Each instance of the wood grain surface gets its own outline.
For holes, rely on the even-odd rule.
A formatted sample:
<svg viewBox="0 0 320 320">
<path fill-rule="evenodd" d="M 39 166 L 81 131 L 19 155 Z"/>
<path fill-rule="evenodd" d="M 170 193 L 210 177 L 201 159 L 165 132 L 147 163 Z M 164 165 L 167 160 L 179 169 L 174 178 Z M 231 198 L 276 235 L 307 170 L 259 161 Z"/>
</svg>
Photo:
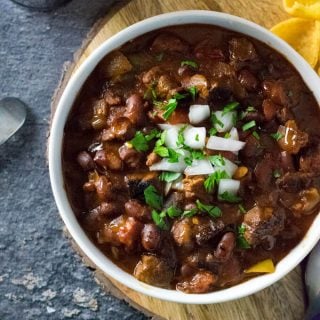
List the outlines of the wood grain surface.
<svg viewBox="0 0 320 320">
<path fill-rule="evenodd" d="M 106 291 L 120 298 L 124 299 L 134 306 L 155 319 L 188 320 L 202 320 L 207 319 L 222 320 L 270 320 L 299 320 L 303 319 L 305 307 L 303 284 L 300 267 L 297 268 L 276 284 L 254 295 L 231 302 L 207 305 L 185 305 L 163 301 L 140 294 L 120 284 L 115 279 L 110 279 L 93 265 L 73 242 L 75 249 L 83 258 L 85 263 L 94 269 L 97 282 L 104 287 Z M 117 32 L 130 25 L 145 18 L 162 13 L 178 10 L 197 9 L 212 10 L 230 13 L 248 19 L 268 28 L 289 17 L 282 8 L 281 0 L 168 0 L 133 0 L 129 2 L 121 2 L 103 19 L 96 24 L 81 48 L 75 55 L 75 62 L 66 64 L 60 84 L 53 99 L 52 108 L 53 113 L 64 87 L 71 75 L 78 67 L 92 52 L 98 46 L 108 38 Z"/>
</svg>

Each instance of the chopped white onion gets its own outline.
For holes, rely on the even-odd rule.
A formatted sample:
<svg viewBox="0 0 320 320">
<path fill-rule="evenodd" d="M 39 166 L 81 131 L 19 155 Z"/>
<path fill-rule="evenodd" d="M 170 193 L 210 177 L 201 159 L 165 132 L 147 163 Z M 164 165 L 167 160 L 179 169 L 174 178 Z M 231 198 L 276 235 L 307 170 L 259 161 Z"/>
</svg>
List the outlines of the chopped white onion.
<svg viewBox="0 0 320 320">
<path fill-rule="evenodd" d="M 237 128 L 233 127 L 230 131 L 230 139 L 235 140 L 239 140 L 239 136 Z"/>
<path fill-rule="evenodd" d="M 208 105 L 191 105 L 189 111 L 189 119 L 191 124 L 196 124 L 200 123 L 206 119 L 210 116 L 210 109 Z"/>
<path fill-rule="evenodd" d="M 236 195 L 239 190 L 240 186 L 240 181 L 231 179 L 222 179 L 219 181 L 218 194 L 218 195 L 222 195 L 225 192 L 227 192 L 232 195 Z"/>
<path fill-rule="evenodd" d="M 165 138 L 165 145 L 169 148 L 177 149 L 177 144 L 178 138 L 179 128 L 175 127 L 170 127 L 172 128 L 166 129 Z"/>
<path fill-rule="evenodd" d="M 216 166 L 214 167 L 221 171 L 225 171 L 228 175 L 231 178 L 236 171 L 238 167 L 238 166 L 234 164 L 234 163 L 229 160 L 225 158 L 224 159 L 225 164 L 221 166 Z"/>
<path fill-rule="evenodd" d="M 232 152 L 241 150 L 245 145 L 245 142 L 233 140 L 215 136 L 210 136 L 210 138 L 209 138 L 206 146 L 208 149 L 226 151 L 232 151 Z"/>
<path fill-rule="evenodd" d="M 161 123 L 163 124 L 158 124 L 159 128 L 162 130 L 168 130 L 172 128 L 176 128 L 179 129 L 187 124 L 176 124 L 174 125 L 166 123 Z"/>
<path fill-rule="evenodd" d="M 183 133 L 184 137 L 184 142 L 185 144 L 193 149 L 200 149 L 204 148 L 205 144 L 206 136 L 206 128 L 204 127 L 195 127 L 190 126 L 186 127 Z"/>
<path fill-rule="evenodd" d="M 233 126 L 234 122 L 234 118 L 236 115 L 236 113 L 234 112 L 228 112 L 225 114 L 223 114 L 223 111 L 215 111 L 214 113 L 216 117 L 219 122 L 214 124 L 215 128 L 218 132 L 226 132 L 230 130 Z M 223 125 L 218 124 L 221 122 Z"/>
<path fill-rule="evenodd" d="M 149 167 L 150 172 L 151 171 L 161 171 L 178 172 L 182 173 L 187 166 L 184 160 L 184 158 L 190 155 L 189 151 L 183 150 L 176 151 L 180 154 L 178 162 L 173 163 L 169 162 L 167 158 L 164 158 L 158 162 Z"/>
<path fill-rule="evenodd" d="M 181 191 L 183 191 L 184 186 L 183 185 L 183 179 L 181 175 L 180 177 L 175 180 L 170 182 L 166 182 L 164 189 L 165 196 L 166 195 L 170 192 L 171 189 Z"/>
<path fill-rule="evenodd" d="M 203 175 L 210 174 L 214 172 L 214 169 L 209 160 L 208 160 L 202 159 L 204 160 L 193 160 L 192 165 L 187 167 L 184 172 L 187 175 Z"/>
<path fill-rule="evenodd" d="M 172 182 L 166 182 L 164 189 L 164 194 L 167 195 L 170 191 L 172 186 Z"/>
</svg>

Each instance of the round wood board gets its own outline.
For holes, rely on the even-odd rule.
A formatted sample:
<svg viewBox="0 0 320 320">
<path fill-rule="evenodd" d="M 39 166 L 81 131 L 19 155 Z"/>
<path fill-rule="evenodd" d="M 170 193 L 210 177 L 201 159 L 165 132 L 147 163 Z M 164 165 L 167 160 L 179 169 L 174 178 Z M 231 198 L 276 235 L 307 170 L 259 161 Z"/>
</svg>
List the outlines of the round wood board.
<svg viewBox="0 0 320 320">
<path fill-rule="evenodd" d="M 97 269 L 81 251 L 71 239 L 73 247 L 83 257 L 84 263 L 94 269 L 96 281 L 108 292 L 119 298 L 124 299 L 132 305 L 154 319 L 193 320 L 213 319 L 218 320 L 235 320 L 240 319 L 249 320 L 253 319 L 257 320 L 261 319 L 265 320 L 272 319 L 299 320 L 303 319 L 305 307 L 303 282 L 300 267 L 298 267 L 276 284 L 254 295 L 231 302 L 207 305 L 186 305 L 163 301 L 140 294 L 122 285 L 114 279 L 110 279 L 101 271 Z M 283 10 L 281 0 L 265 0 L 261 1 L 251 0 L 133 0 L 129 2 L 119 2 L 103 19 L 96 23 L 79 51 L 75 53 L 74 61 L 65 63 L 60 84 L 52 100 L 52 115 L 62 93 L 71 75 L 92 52 L 96 48 L 111 36 L 126 27 L 145 18 L 170 11 L 193 9 L 211 10 L 225 12 L 246 18 L 268 28 L 289 17 Z"/>
</svg>

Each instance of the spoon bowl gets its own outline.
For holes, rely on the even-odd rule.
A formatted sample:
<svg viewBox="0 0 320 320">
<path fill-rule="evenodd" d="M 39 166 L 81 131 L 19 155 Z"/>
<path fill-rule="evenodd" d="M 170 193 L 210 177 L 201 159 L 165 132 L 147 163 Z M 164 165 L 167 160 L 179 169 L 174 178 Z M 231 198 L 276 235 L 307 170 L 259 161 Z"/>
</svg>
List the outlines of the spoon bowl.
<svg viewBox="0 0 320 320">
<path fill-rule="evenodd" d="M 7 141 L 24 123 L 26 118 L 26 106 L 21 100 L 11 97 L 0 100 L 0 145 Z"/>
</svg>

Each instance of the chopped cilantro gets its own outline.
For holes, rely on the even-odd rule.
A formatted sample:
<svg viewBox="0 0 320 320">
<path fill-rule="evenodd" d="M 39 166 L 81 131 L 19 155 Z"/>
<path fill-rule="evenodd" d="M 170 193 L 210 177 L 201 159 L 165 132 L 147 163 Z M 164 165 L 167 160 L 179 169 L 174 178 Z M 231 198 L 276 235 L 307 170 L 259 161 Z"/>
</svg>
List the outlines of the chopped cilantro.
<svg viewBox="0 0 320 320">
<path fill-rule="evenodd" d="M 171 206 L 166 210 L 166 212 L 169 217 L 173 219 L 173 218 L 181 216 L 182 212 L 181 209 Z"/>
<path fill-rule="evenodd" d="M 252 134 L 257 140 L 260 140 L 260 137 L 258 133 L 256 132 L 258 131 L 253 131 Z"/>
<path fill-rule="evenodd" d="M 188 97 L 188 93 L 186 93 L 182 94 L 178 92 L 172 97 L 177 100 L 181 100 L 186 98 Z"/>
<path fill-rule="evenodd" d="M 157 211 L 153 210 L 151 214 L 152 218 L 154 222 L 160 229 L 167 230 L 169 229 L 169 227 L 166 222 L 165 219 L 161 213 L 159 214 Z"/>
<path fill-rule="evenodd" d="M 278 169 L 277 169 L 273 171 L 273 177 L 275 178 L 279 178 L 281 175 L 281 171 Z"/>
<path fill-rule="evenodd" d="M 192 165 L 193 160 L 192 159 L 191 157 L 185 157 L 184 159 L 185 163 L 189 166 Z"/>
<path fill-rule="evenodd" d="M 239 204 L 238 206 L 241 213 L 246 213 L 246 211 L 242 204 Z"/>
<path fill-rule="evenodd" d="M 222 129 L 224 126 L 224 124 L 219 120 L 214 112 L 212 112 L 211 115 L 210 119 L 212 124 L 212 126 L 214 126 L 219 125 Z"/>
<path fill-rule="evenodd" d="M 172 148 L 168 148 L 168 162 L 173 163 L 175 163 L 179 161 L 179 157 L 181 154 L 177 152 L 173 149 Z"/>
<path fill-rule="evenodd" d="M 201 200 L 196 200 L 196 204 L 198 209 L 202 212 L 207 212 L 210 216 L 215 217 L 213 218 L 220 217 L 222 214 L 222 212 L 220 208 L 215 206 L 209 205 L 204 204 L 199 201 Z"/>
<path fill-rule="evenodd" d="M 220 167 L 225 165 L 226 164 L 225 159 L 220 153 L 219 155 L 215 155 L 209 156 L 209 159 L 212 164 L 216 166 L 220 166 Z"/>
<path fill-rule="evenodd" d="M 189 92 L 191 96 L 193 101 L 195 101 L 196 96 L 198 92 L 198 90 L 196 86 L 193 86 L 188 88 L 188 92 Z"/>
<path fill-rule="evenodd" d="M 187 126 L 184 126 L 180 128 L 178 132 L 177 146 L 179 147 L 180 146 L 184 146 L 184 143 L 185 141 L 183 133 L 186 127 Z"/>
<path fill-rule="evenodd" d="M 186 66 L 184 65 L 190 66 L 195 69 L 198 69 L 198 64 L 194 61 L 189 60 L 185 60 L 181 62 L 181 66 Z"/>
<path fill-rule="evenodd" d="M 239 197 L 233 194 L 226 191 L 225 192 L 221 194 L 218 196 L 219 200 L 223 200 L 227 202 L 234 203 L 236 203 L 242 201 L 242 198 Z"/>
<path fill-rule="evenodd" d="M 269 135 L 276 140 L 277 141 L 278 141 L 284 137 L 284 135 L 282 133 L 278 132 L 274 133 Z"/>
<path fill-rule="evenodd" d="M 244 225 L 242 223 L 237 229 L 237 246 L 242 249 L 249 249 L 250 247 L 250 245 L 244 236 L 245 231 L 246 229 Z"/>
<path fill-rule="evenodd" d="M 158 193 L 157 189 L 152 185 L 149 185 L 144 191 L 144 195 L 146 203 L 151 207 L 154 209 L 158 210 L 162 210 L 161 209 L 163 203 L 163 199 L 162 196 Z"/>
<path fill-rule="evenodd" d="M 185 210 L 182 215 L 183 218 L 187 217 L 191 217 L 197 214 L 198 212 L 199 211 L 195 208 L 194 208 L 190 210 Z"/>
<path fill-rule="evenodd" d="M 228 174 L 223 170 L 224 171 L 217 170 L 219 171 L 216 171 L 207 177 L 207 178 L 204 182 L 204 186 L 207 192 L 211 192 L 214 188 L 217 183 L 222 179 L 225 179 L 230 178 Z"/>
<path fill-rule="evenodd" d="M 209 131 L 210 136 L 215 136 L 217 132 L 218 131 L 214 128 L 211 128 Z"/>
<path fill-rule="evenodd" d="M 165 112 L 163 113 L 163 117 L 165 120 L 169 120 L 168 119 L 175 110 L 176 109 L 178 104 L 177 99 L 173 98 L 171 98 L 165 106 Z"/>
<path fill-rule="evenodd" d="M 163 158 L 165 157 L 169 157 L 169 151 L 167 147 L 160 145 L 156 145 L 153 151 L 154 152 L 159 155 L 159 156 Z"/>
<path fill-rule="evenodd" d="M 256 124 L 255 120 L 251 120 L 253 121 L 250 121 L 243 125 L 242 128 L 243 131 L 246 131 L 256 126 Z"/>
<path fill-rule="evenodd" d="M 224 136 L 224 138 L 228 139 L 228 138 L 232 137 L 231 136 L 230 132 L 226 132 Z"/>
<path fill-rule="evenodd" d="M 196 134 L 195 139 L 195 141 L 199 141 L 199 134 Z"/>
<path fill-rule="evenodd" d="M 128 142 L 138 151 L 141 152 L 147 151 L 149 147 L 148 142 L 148 141 L 141 131 L 137 131 L 135 134 L 134 138 Z"/>
<path fill-rule="evenodd" d="M 256 110 L 253 106 L 249 106 L 246 108 L 246 112 L 255 112 Z"/>
<path fill-rule="evenodd" d="M 181 173 L 169 172 L 162 172 L 159 177 L 161 181 L 171 182 L 177 179 L 181 176 Z"/>
<path fill-rule="evenodd" d="M 228 104 L 223 108 L 222 116 L 223 116 L 232 111 L 236 109 L 240 104 L 237 102 L 232 102 Z"/>
<path fill-rule="evenodd" d="M 150 141 L 155 138 L 158 137 L 160 137 L 161 133 L 160 131 L 156 129 L 152 129 L 150 133 L 146 135 L 145 134 L 145 139 L 148 141 Z"/>
</svg>

